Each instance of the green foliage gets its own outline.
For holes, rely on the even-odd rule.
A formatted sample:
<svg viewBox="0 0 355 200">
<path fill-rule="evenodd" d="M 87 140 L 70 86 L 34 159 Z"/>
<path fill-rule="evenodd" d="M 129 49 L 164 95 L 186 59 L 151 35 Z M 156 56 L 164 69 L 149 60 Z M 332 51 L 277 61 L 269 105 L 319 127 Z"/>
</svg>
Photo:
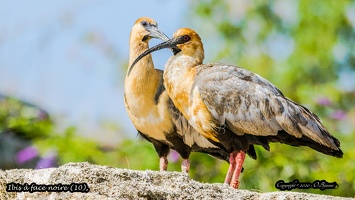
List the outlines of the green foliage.
<svg viewBox="0 0 355 200">
<path fill-rule="evenodd" d="M 4 98 L 0 99 L 0 133 L 10 129 L 17 132 L 22 138 L 35 138 L 40 136 L 44 136 L 48 135 L 51 131 L 52 125 L 51 121 L 45 112 L 33 106 L 22 103 L 16 99 L 4 97 Z"/>
<path fill-rule="evenodd" d="M 159 170 L 159 159 L 153 147 L 150 143 L 146 142 L 144 142 L 141 140 L 136 141 L 130 140 L 125 140 L 119 145 L 117 151 L 116 155 L 116 159 L 118 160 L 117 166 L 119 167 L 131 169 L 143 170 L 148 169 L 155 170 Z"/>
<path fill-rule="evenodd" d="M 205 45 L 206 51 L 214 56 L 213 61 L 226 61 L 230 64 L 236 64 L 259 74 L 272 82 L 283 91 L 286 96 L 305 105 L 322 118 L 324 123 L 331 133 L 341 141 L 341 147 L 344 152 L 344 159 L 339 159 L 327 156 L 305 147 L 294 147 L 278 144 L 271 145 L 271 153 L 259 148 L 257 150 L 258 157 L 257 161 L 246 159 L 245 170 L 242 176 L 241 188 L 269 191 L 277 190 L 273 185 L 281 179 L 288 183 L 295 179 L 311 182 L 324 179 L 330 182 L 336 181 L 339 185 L 339 189 L 322 191 L 313 189 L 300 191 L 307 192 L 347 196 L 353 196 L 355 192 L 355 175 L 353 171 L 355 164 L 355 148 L 351 141 L 355 140 L 355 107 L 355 91 L 343 91 L 338 87 L 339 72 L 349 68 L 355 69 L 355 57 L 354 53 L 355 43 L 354 27 L 352 27 L 347 15 L 348 7 L 355 4 L 350 1 L 309 1 L 305 0 L 285 1 L 278 0 L 270 1 L 228 1 L 206 0 L 191 2 L 194 13 L 190 13 L 198 26 L 193 27 L 209 45 L 210 37 L 219 42 L 213 42 L 218 48 Z M 326 99 L 326 105 L 321 104 L 319 99 Z"/>
<path fill-rule="evenodd" d="M 6 131 L 10 131 L 13 136 L 9 139 L 21 141 L 19 142 L 13 142 L 14 144 L 25 145 L 29 145 L 34 144 L 40 151 L 40 156 L 44 156 L 49 152 L 55 152 L 58 157 L 59 164 L 63 164 L 69 162 L 74 162 L 87 161 L 98 162 L 98 160 L 102 160 L 104 153 L 96 142 L 75 134 L 75 129 L 71 127 L 64 130 L 63 133 L 57 131 L 55 125 L 46 112 L 33 105 L 21 102 L 21 101 L 11 98 L 2 98 L 0 101 L 0 134 L 5 134 Z M 16 155 L 11 155 L 22 149 L 4 149 L 8 152 L 1 152 L 6 155 L 11 154 L 10 156 L 16 157 Z M 24 148 L 27 146 L 20 146 L 16 148 Z M 5 166 L 9 166 L 7 164 L 1 163 Z"/>
<path fill-rule="evenodd" d="M 48 137 L 44 139 L 36 140 L 34 142 L 35 145 L 40 148 L 41 152 L 45 152 L 52 151 L 56 152 L 59 158 L 59 163 L 62 164 L 75 161 L 76 162 L 83 162 L 87 161 L 96 163 L 96 160 L 103 157 L 104 153 L 96 142 L 75 134 L 75 129 L 71 127 L 65 130 L 63 134 L 59 133 L 53 133 Z"/>
</svg>

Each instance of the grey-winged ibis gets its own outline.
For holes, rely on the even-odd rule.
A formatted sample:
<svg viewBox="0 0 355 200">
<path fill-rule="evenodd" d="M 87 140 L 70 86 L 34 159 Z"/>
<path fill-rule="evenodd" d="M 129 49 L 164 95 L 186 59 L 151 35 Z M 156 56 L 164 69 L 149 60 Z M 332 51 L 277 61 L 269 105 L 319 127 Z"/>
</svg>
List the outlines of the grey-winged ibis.
<svg viewBox="0 0 355 200">
<path fill-rule="evenodd" d="M 139 60 L 154 51 L 165 48 L 172 48 L 174 53 L 166 63 L 163 77 L 166 90 L 175 105 L 182 113 L 188 121 L 197 131 L 214 144 L 230 152 L 230 165 L 224 182 L 235 188 L 239 186 L 239 177 L 246 153 L 256 160 L 256 154 L 253 145 L 260 145 L 269 151 L 269 142 L 278 142 L 294 146 L 307 146 L 319 152 L 332 156 L 341 158 L 343 154 L 338 140 L 330 134 L 321 122 L 320 118 L 305 107 L 284 96 L 278 88 L 262 77 L 245 69 L 236 66 L 217 63 L 209 64 L 203 64 L 204 54 L 203 44 L 198 34 L 192 30 L 185 27 L 176 31 L 173 38 L 153 47 L 142 54 L 132 63 L 132 67 Z"/>
</svg>

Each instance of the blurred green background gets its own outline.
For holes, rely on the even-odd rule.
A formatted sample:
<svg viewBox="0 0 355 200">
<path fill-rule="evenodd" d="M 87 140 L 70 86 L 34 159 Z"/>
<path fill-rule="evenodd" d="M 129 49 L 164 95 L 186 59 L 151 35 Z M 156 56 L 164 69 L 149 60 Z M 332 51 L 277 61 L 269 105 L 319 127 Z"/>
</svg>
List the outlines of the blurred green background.
<svg viewBox="0 0 355 200">
<path fill-rule="evenodd" d="M 333 158 L 304 147 L 297 148 L 279 144 L 272 144 L 270 153 L 257 146 L 257 161 L 247 158 L 241 178 L 240 188 L 259 191 L 277 191 L 274 185 L 279 180 L 290 182 L 297 179 L 303 182 L 312 182 L 316 180 L 337 181 L 339 189 L 320 191 L 319 189 L 293 190 L 297 191 L 355 197 L 355 90 L 355 50 L 355 1 L 318 0 L 312 1 L 303 0 L 246 1 L 227 1 L 207 0 L 205 1 L 188 1 L 188 13 L 184 18 L 186 25 L 198 32 L 205 44 L 206 62 L 220 62 L 237 65 L 252 71 L 264 77 L 273 83 L 288 97 L 306 106 L 320 117 L 325 125 L 334 136 L 340 140 L 344 155 L 343 159 Z M 20 167 L 27 168 L 42 168 L 56 166 L 71 162 L 87 162 L 103 165 L 140 170 L 158 170 L 158 158 L 152 145 L 143 140 L 125 137 L 125 133 L 117 131 L 124 139 L 115 146 L 105 145 L 79 134 L 75 126 L 60 128 L 47 112 L 41 109 L 41 105 L 33 105 L 11 97 L 0 96 L 0 169 L 8 169 Z M 194 152 L 191 156 L 191 169 L 190 176 L 197 181 L 212 183 L 223 182 L 228 167 L 228 163 Z M 180 171 L 181 160 L 176 152 L 172 152 L 169 157 L 169 171 Z M 121 71 L 127 70 L 124 66 Z"/>
</svg>

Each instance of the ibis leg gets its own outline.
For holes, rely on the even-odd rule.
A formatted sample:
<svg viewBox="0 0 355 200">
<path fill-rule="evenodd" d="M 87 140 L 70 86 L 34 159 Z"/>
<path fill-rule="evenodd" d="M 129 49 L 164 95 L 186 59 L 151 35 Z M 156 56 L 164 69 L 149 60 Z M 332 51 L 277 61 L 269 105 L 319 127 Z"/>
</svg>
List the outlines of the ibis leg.
<svg viewBox="0 0 355 200">
<path fill-rule="evenodd" d="M 160 157 L 160 164 L 159 162 L 160 171 L 166 171 L 168 166 L 168 161 L 167 156 L 162 156 L 164 157 Z"/>
<path fill-rule="evenodd" d="M 234 170 L 235 170 L 236 164 L 236 158 L 235 158 L 237 154 L 237 152 L 234 152 L 230 153 L 229 163 L 230 163 L 228 171 L 226 175 L 225 182 L 223 182 L 227 184 L 230 185 Z"/>
<path fill-rule="evenodd" d="M 190 163 L 189 159 L 183 159 L 181 166 L 182 172 L 188 173 L 190 168 Z"/>
<path fill-rule="evenodd" d="M 240 151 L 236 154 L 235 158 L 236 166 L 232 177 L 231 184 L 230 184 L 232 187 L 237 189 L 239 186 L 239 177 L 241 172 L 243 168 L 243 164 L 246 156 L 244 151 Z"/>
</svg>

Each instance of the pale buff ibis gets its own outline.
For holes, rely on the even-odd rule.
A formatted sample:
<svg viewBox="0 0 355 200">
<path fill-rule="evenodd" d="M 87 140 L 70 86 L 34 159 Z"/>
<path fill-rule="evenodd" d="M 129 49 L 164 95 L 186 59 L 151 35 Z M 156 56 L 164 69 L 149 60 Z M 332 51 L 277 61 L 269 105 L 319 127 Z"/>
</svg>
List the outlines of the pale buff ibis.
<svg viewBox="0 0 355 200">
<path fill-rule="evenodd" d="M 191 151 L 206 153 L 224 160 L 229 160 L 229 153 L 222 149 L 214 145 L 192 128 L 187 121 L 174 105 L 168 95 L 163 84 L 163 71 L 154 68 L 152 57 L 149 55 L 136 64 L 135 68 L 129 68 L 125 79 L 124 100 L 127 112 L 132 122 L 140 135 L 153 144 L 157 153 L 160 158 L 160 170 L 166 170 L 168 165 L 167 155 L 170 149 L 174 149 L 180 154 L 183 159 L 182 165 L 182 172 L 188 172 L 190 167 L 189 158 Z M 131 65 L 134 59 L 149 48 L 148 43 L 151 38 L 158 38 L 164 40 L 170 39 L 157 28 L 157 23 L 153 20 L 149 18 L 140 18 L 135 22 L 130 35 L 130 52 L 129 65 Z"/>
<path fill-rule="evenodd" d="M 154 47 L 139 56 L 133 64 L 146 55 L 154 51 L 165 48 L 170 48 L 174 49 L 174 55 L 166 62 L 164 73 L 164 84 L 172 101 L 195 129 L 213 143 L 226 149 L 230 154 L 230 165 L 225 182 L 237 189 L 239 185 L 239 177 L 246 153 L 256 160 L 256 154 L 253 145 L 261 145 L 269 151 L 269 142 L 278 142 L 294 146 L 306 146 L 325 154 L 340 158 L 344 155 L 340 147 L 340 142 L 328 132 L 321 122 L 320 118 L 305 107 L 284 96 L 281 91 L 268 81 L 258 75 L 240 67 L 218 63 L 210 64 L 203 64 L 204 52 L 202 41 L 196 32 L 186 27 L 175 32 L 173 38 Z"/>
</svg>

